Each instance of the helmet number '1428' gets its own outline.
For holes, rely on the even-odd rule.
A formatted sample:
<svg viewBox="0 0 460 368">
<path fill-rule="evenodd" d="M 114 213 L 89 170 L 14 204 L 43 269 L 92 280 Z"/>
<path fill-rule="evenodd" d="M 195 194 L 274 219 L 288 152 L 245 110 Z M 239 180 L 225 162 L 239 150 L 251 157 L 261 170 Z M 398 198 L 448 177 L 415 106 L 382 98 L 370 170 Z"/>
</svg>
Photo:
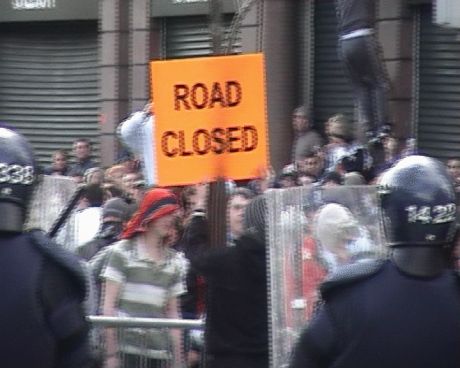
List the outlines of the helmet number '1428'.
<svg viewBox="0 0 460 368">
<path fill-rule="evenodd" d="M 0 163 L 0 184 L 4 183 L 13 184 L 31 185 L 34 181 L 34 170 L 32 166 L 25 166 L 14 164 L 9 165 L 5 163 Z"/>
<path fill-rule="evenodd" d="M 445 205 L 427 206 L 421 206 L 411 205 L 405 208 L 408 214 L 408 222 L 411 223 L 421 222 L 423 224 L 440 224 L 455 221 L 456 215 L 456 207 L 455 203 L 450 203 Z"/>
</svg>

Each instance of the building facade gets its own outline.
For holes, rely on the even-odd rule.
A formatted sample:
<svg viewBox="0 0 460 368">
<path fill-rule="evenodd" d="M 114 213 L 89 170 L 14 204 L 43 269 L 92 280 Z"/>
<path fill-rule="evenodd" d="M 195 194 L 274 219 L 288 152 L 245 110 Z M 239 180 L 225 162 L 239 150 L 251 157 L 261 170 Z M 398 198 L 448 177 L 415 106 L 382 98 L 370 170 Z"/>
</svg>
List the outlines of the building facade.
<svg viewBox="0 0 460 368">
<path fill-rule="evenodd" d="M 118 123 L 134 111 L 142 108 L 149 98 L 149 60 L 212 55 L 212 39 L 209 27 L 209 3 L 204 0 L 6 0 L 0 3 L 0 120 L 22 131 L 32 142 L 42 163 L 49 162 L 52 151 L 60 148 L 69 149 L 75 137 L 89 137 L 94 144 L 96 156 L 105 167 L 117 159 L 119 147 L 115 132 Z M 266 61 L 267 99 L 271 162 L 277 170 L 289 161 L 292 137 L 291 114 L 294 107 L 304 105 L 311 107 L 312 118 L 317 129 L 321 131 L 325 120 L 336 112 L 353 116 L 351 89 L 343 73 L 336 51 L 337 42 L 334 0 L 223 0 L 224 48 L 231 53 L 265 52 Z M 377 0 L 378 4 L 378 34 L 391 84 L 391 112 L 399 138 L 417 137 L 419 151 L 443 159 L 460 154 L 460 108 L 460 33 L 453 28 L 442 28 L 433 22 L 434 8 L 439 1 L 421 0 Z M 226 41 L 236 31 L 231 44 Z"/>
</svg>

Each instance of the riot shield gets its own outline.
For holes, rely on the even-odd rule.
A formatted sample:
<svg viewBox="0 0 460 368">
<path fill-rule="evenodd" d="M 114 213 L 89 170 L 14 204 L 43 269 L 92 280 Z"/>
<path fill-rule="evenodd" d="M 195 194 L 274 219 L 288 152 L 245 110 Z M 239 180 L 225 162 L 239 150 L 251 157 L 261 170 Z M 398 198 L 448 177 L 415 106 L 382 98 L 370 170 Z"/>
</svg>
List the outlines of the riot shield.
<svg viewBox="0 0 460 368">
<path fill-rule="evenodd" d="M 55 176 L 43 175 L 42 179 L 35 190 L 31 202 L 25 228 L 39 228 L 46 232 L 50 230 L 60 215 L 63 210 L 72 198 L 77 190 L 78 184 L 72 178 L 61 176 Z M 75 234 L 74 225 L 75 217 L 73 211 L 63 224 L 55 237 L 55 241 L 62 246 L 73 251 L 75 246 Z"/>
<path fill-rule="evenodd" d="M 311 186 L 278 190 L 273 190 L 267 193 L 268 212 L 268 225 L 270 296 L 269 320 L 271 324 L 270 333 L 271 368 L 282 368 L 288 365 L 291 351 L 297 338 L 312 316 L 319 300 L 318 287 L 325 277 L 342 264 L 347 264 L 371 258 L 384 258 L 387 254 L 384 242 L 378 196 L 378 186 L 346 186 L 324 187 Z"/>
</svg>

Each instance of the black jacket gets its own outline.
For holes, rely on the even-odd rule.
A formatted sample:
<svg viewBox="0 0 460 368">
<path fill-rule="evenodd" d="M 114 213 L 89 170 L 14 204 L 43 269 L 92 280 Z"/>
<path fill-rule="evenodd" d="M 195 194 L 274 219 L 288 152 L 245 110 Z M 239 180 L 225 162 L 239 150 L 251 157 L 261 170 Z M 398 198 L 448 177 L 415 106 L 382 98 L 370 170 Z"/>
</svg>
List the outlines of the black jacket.
<svg viewBox="0 0 460 368">
<path fill-rule="evenodd" d="M 337 15 L 338 21 L 338 31 L 341 36 L 359 29 L 374 28 L 375 22 L 375 4 L 378 0 L 336 0 Z"/>
<path fill-rule="evenodd" d="M 32 367 L 51 368 L 82 368 L 87 367 L 91 359 L 88 336 L 88 328 L 82 305 L 85 294 L 85 281 L 78 262 L 69 254 L 61 250 L 40 232 L 21 234 L 0 234 L 0 288 L 2 297 L 0 304 L 1 327 L 0 332 L 0 367 L 5 368 Z"/>
<path fill-rule="evenodd" d="M 266 245 L 249 236 L 242 236 L 233 247 L 212 249 L 192 259 L 192 266 L 196 271 L 204 276 L 207 283 L 208 293 L 207 301 L 206 338 L 206 353 L 214 355 L 223 355 L 227 354 L 268 357 L 268 325 Z"/>
<path fill-rule="evenodd" d="M 86 160 L 74 163 L 75 164 L 71 165 L 67 173 L 68 176 L 84 176 L 86 170 L 99 166 L 89 158 Z"/>
<path fill-rule="evenodd" d="M 451 270 L 446 269 L 440 276 L 431 278 L 419 278 L 404 274 L 389 260 L 376 267 L 372 267 L 361 272 L 362 265 L 358 264 L 349 268 L 342 278 L 329 283 L 321 290 L 325 303 L 301 336 L 294 352 L 291 368 L 350 368 L 361 367 L 384 368 L 414 367 L 421 368 L 433 368 L 437 367 L 450 368 L 460 367 L 460 288 L 458 276 Z"/>
</svg>

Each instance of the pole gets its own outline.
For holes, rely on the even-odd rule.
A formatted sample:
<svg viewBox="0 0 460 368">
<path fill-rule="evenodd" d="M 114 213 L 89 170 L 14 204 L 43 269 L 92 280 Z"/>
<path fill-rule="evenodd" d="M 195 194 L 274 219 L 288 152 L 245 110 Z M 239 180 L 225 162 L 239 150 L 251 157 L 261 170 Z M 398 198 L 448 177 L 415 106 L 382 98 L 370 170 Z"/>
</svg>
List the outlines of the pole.
<svg viewBox="0 0 460 368">
<path fill-rule="evenodd" d="M 223 49 L 222 45 L 223 39 L 223 11 L 222 0 L 209 0 L 209 8 L 210 28 L 212 39 L 212 43 L 213 55 L 215 56 L 223 54 Z"/>
<path fill-rule="evenodd" d="M 209 239 L 211 247 L 222 247 L 226 246 L 227 240 L 227 200 L 225 180 L 223 177 L 218 177 L 215 181 L 210 183 L 209 190 L 209 196 L 207 212 L 208 216 L 208 227 Z M 224 50 L 222 46 L 223 38 L 223 27 L 222 0 L 209 0 L 209 9 L 210 29 L 212 40 L 213 56 L 222 55 Z"/>
</svg>

